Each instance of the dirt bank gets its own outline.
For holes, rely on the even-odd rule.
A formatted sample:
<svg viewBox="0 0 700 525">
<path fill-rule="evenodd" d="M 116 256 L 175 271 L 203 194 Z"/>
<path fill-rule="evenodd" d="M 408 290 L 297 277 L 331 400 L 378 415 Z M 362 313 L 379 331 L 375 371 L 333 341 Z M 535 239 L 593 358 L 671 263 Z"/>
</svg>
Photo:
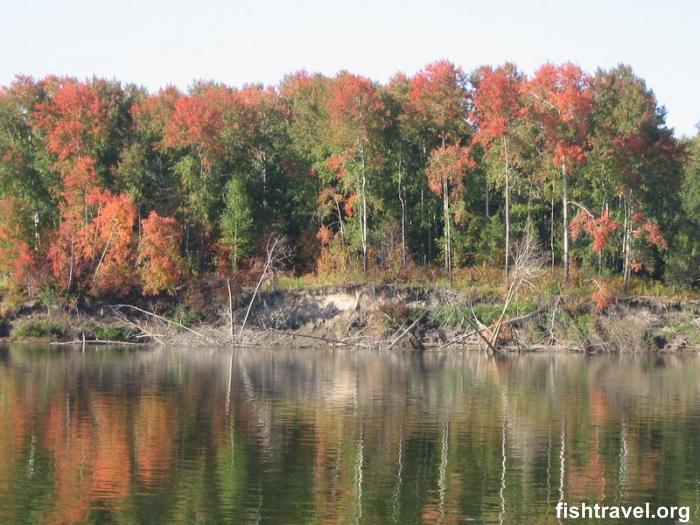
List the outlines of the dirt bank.
<svg viewBox="0 0 700 525">
<path fill-rule="evenodd" d="M 197 316 L 182 313 L 182 306 L 163 300 L 136 300 L 128 304 L 108 303 L 45 307 L 38 301 L 24 302 L 0 327 L 3 336 L 15 340 L 39 338 L 62 342 L 91 343 L 109 341 L 197 346 L 230 345 L 232 340 L 238 345 L 255 346 L 314 347 L 323 346 L 424 350 L 480 349 L 492 352 L 531 350 L 562 350 L 596 352 L 691 351 L 700 350 L 700 301 L 676 302 L 660 298 L 632 297 L 618 300 L 604 312 L 597 312 L 592 304 L 574 302 L 558 295 L 513 303 L 506 308 L 496 300 L 475 299 L 467 294 L 436 287 L 380 286 L 356 285 L 262 292 L 250 305 L 250 295 L 242 294 L 231 302 L 213 297 Z M 228 310 L 233 309 L 233 324 Z"/>
</svg>

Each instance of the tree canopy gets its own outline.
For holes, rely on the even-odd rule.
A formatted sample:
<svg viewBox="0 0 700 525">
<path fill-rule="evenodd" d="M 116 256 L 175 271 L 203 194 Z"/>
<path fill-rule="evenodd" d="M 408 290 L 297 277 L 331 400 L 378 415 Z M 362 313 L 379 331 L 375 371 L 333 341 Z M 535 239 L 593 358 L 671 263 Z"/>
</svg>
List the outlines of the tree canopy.
<svg viewBox="0 0 700 525">
<path fill-rule="evenodd" d="M 512 64 L 483 66 L 468 74 L 455 64 L 444 60 L 429 64 L 412 76 L 399 73 L 384 85 L 344 70 L 333 77 L 301 71 L 287 76 L 276 86 L 247 85 L 239 88 L 212 82 L 197 82 L 185 92 L 169 86 L 156 93 L 114 81 L 49 76 L 39 80 L 21 76 L 0 91 L 0 272 L 30 294 L 45 286 L 71 293 L 109 295 L 174 293 L 188 278 L 214 271 L 238 276 L 257 264 L 266 237 L 273 232 L 285 235 L 294 249 L 290 272 L 341 272 L 361 278 L 375 272 L 405 273 L 420 265 L 443 269 L 450 277 L 454 266 L 488 264 L 508 269 L 511 247 L 526 230 L 538 237 L 567 277 L 570 264 L 592 273 L 619 273 L 626 281 L 633 272 L 692 286 L 699 284 L 700 230 L 697 217 L 700 173 L 699 137 L 680 141 L 665 124 L 665 112 L 643 80 L 625 65 L 589 73 L 571 63 L 543 65 L 529 77 Z"/>
</svg>

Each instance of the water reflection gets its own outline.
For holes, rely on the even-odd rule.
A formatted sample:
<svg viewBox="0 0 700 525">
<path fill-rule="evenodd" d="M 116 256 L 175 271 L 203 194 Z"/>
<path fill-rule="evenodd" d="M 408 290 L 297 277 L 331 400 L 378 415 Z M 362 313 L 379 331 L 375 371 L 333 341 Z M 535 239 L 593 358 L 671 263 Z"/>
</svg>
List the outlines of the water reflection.
<svg viewBox="0 0 700 525">
<path fill-rule="evenodd" d="M 528 355 L 498 360 L 477 353 L 420 355 L 340 351 L 131 349 L 76 350 L 18 346 L 0 350 L 0 523 L 464 523 L 557 523 L 553 510 L 558 501 L 689 505 L 695 517 L 700 496 L 700 360 L 694 357 L 636 358 L 592 358 L 576 355 Z"/>
</svg>

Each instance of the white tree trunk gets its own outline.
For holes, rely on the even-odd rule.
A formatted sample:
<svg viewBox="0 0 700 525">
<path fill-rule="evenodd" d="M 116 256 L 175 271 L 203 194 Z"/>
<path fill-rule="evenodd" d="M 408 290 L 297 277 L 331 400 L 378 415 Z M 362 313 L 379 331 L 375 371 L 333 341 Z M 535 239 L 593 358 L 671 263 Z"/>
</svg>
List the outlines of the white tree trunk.
<svg viewBox="0 0 700 525">
<path fill-rule="evenodd" d="M 567 281 L 569 277 L 569 245 L 568 222 L 568 177 L 565 162 L 562 162 L 562 173 L 563 179 L 562 194 L 563 216 L 563 254 L 564 276 L 565 281 Z"/>
</svg>

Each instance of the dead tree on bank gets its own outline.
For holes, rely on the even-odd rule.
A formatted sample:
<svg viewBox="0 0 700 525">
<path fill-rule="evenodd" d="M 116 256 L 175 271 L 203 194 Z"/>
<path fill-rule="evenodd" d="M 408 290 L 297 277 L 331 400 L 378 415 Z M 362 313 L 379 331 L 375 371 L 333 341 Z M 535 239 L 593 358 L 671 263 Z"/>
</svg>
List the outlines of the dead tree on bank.
<svg viewBox="0 0 700 525">
<path fill-rule="evenodd" d="M 273 233 L 268 238 L 266 248 L 266 256 L 265 263 L 250 300 L 238 334 L 239 340 L 242 336 L 253 305 L 261 287 L 266 278 L 274 276 L 293 255 L 286 238 L 280 234 Z"/>
<path fill-rule="evenodd" d="M 494 325 L 488 345 L 493 352 L 496 348 L 497 340 L 505 319 L 508 308 L 521 289 L 535 289 L 535 283 L 542 274 L 543 268 L 547 261 L 537 240 L 532 235 L 528 234 L 517 244 L 511 272 L 509 276 L 508 284 L 503 307 L 498 319 Z"/>
</svg>

